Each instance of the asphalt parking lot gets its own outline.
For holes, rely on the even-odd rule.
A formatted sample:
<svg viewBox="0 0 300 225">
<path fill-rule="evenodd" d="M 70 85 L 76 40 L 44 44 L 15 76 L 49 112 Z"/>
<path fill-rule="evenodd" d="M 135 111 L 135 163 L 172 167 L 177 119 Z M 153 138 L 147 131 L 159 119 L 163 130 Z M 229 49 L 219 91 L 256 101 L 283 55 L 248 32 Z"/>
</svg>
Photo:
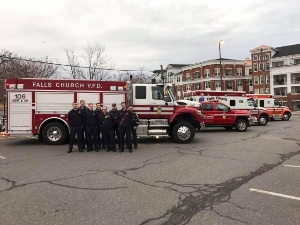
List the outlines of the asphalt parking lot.
<svg viewBox="0 0 300 225">
<path fill-rule="evenodd" d="M 49 146 L 41 143 L 33 137 L 0 138 L 0 206 L 1 224 L 131 224 L 192 224 L 299 224 L 300 218 L 300 120 L 297 116 L 288 121 L 274 121 L 263 127 L 253 126 L 243 133 L 221 129 L 207 129 L 197 133 L 194 141 L 190 144 L 179 145 L 168 139 L 152 139 L 140 141 L 139 148 L 132 153 L 92 152 L 75 152 L 67 154 L 68 146 Z"/>
</svg>

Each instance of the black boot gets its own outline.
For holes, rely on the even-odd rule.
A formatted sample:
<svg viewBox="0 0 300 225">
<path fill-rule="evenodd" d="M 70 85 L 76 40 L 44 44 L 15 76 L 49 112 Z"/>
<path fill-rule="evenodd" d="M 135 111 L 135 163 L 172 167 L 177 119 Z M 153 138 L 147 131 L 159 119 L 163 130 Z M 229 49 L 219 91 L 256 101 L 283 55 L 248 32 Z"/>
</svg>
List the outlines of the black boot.
<svg viewBox="0 0 300 225">
<path fill-rule="evenodd" d="M 119 151 L 120 153 L 125 151 L 123 150 L 125 149 L 120 149 Z"/>
<path fill-rule="evenodd" d="M 67 153 L 71 153 L 72 151 L 72 149 L 69 149 Z"/>
<path fill-rule="evenodd" d="M 137 145 L 134 145 L 134 149 L 137 149 Z"/>
<path fill-rule="evenodd" d="M 133 152 L 132 149 L 129 149 L 129 153 L 132 153 Z"/>
</svg>

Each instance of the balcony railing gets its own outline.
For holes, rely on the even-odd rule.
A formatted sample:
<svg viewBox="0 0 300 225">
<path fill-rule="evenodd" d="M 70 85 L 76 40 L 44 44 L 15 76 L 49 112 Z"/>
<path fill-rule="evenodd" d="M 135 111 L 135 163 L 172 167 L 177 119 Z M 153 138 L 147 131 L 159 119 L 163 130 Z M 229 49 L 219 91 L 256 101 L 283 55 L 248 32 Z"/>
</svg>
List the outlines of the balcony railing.
<svg viewBox="0 0 300 225">
<path fill-rule="evenodd" d="M 291 79 L 291 84 L 300 84 L 300 78 L 296 79 Z"/>
</svg>

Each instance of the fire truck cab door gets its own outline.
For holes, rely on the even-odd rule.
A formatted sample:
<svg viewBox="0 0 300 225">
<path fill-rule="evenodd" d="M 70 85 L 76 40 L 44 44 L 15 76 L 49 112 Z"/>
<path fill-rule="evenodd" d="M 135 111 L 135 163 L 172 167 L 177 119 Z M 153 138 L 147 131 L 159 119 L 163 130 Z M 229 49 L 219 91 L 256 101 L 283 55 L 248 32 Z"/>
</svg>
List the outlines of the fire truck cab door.
<svg viewBox="0 0 300 225">
<path fill-rule="evenodd" d="M 172 99 L 169 95 L 168 93 L 167 97 L 164 93 L 164 88 L 161 86 L 151 86 L 151 88 L 150 93 L 151 93 L 149 101 L 150 105 L 150 114 L 157 114 L 162 116 L 160 118 L 164 117 L 168 118 L 168 116 L 172 115 L 172 114 L 174 110 L 174 104 Z M 165 98 L 166 96 L 166 100 Z"/>
<path fill-rule="evenodd" d="M 214 109 L 213 103 L 201 103 L 202 113 L 203 111 L 203 117 L 205 124 L 210 125 L 212 125 L 216 123 L 216 119 Z"/>
<path fill-rule="evenodd" d="M 32 134 L 32 93 L 30 92 L 9 92 L 8 97 L 8 134 L 14 134 L 18 135 L 27 134 Z"/>
<path fill-rule="evenodd" d="M 235 115 L 234 114 L 230 109 L 229 107 L 221 103 L 217 103 L 216 106 L 216 121 L 218 124 L 225 125 L 230 125 L 234 124 Z"/>
</svg>

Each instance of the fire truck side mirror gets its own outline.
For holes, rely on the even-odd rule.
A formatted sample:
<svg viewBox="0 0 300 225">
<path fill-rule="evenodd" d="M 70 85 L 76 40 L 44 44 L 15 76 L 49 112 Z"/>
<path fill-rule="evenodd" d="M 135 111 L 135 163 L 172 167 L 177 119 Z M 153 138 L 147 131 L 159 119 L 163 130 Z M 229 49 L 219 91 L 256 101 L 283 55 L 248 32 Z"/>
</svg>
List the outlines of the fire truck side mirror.
<svg viewBox="0 0 300 225">
<path fill-rule="evenodd" d="M 231 110 L 230 106 L 229 108 L 228 106 L 228 112 L 232 111 Z"/>
</svg>

